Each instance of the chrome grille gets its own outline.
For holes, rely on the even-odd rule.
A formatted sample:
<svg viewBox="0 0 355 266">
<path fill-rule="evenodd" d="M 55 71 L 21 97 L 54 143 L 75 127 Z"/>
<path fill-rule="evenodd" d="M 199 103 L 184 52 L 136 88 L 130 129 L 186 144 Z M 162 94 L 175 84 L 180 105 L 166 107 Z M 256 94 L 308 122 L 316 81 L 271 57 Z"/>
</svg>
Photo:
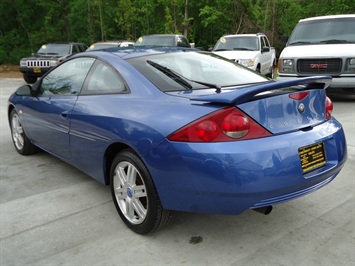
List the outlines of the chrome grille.
<svg viewBox="0 0 355 266">
<path fill-rule="evenodd" d="M 299 73 L 306 74 L 337 74 L 341 72 L 342 64 L 342 59 L 338 58 L 329 58 L 327 59 L 302 59 L 298 60 L 297 69 Z"/>
<path fill-rule="evenodd" d="M 27 67 L 49 67 L 50 65 L 50 61 L 48 60 L 27 60 L 26 63 Z"/>
</svg>

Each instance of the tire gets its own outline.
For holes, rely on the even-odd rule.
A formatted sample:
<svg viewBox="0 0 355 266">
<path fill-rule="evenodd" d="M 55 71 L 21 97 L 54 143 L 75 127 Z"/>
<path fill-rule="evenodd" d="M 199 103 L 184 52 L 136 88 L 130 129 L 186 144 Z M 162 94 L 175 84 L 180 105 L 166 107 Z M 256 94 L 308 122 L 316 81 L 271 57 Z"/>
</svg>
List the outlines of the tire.
<svg viewBox="0 0 355 266">
<path fill-rule="evenodd" d="M 169 221 L 171 217 L 171 211 L 163 209 L 151 177 L 147 169 L 141 159 L 131 150 L 127 149 L 117 154 L 112 163 L 110 174 L 110 181 L 112 197 L 117 210 L 121 218 L 128 227 L 133 231 L 139 234 L 146 234 L 151 233 L 165 226 Z"/>
<path fill-rule="evenodd" d="M 22 155 L 29 155 L 34 153 L 39 149 L 34 145 L 33 145 L 27 137 L 22 126 L 22 123 L 18 114 L 16 110 L 14 109 L 13 109 L 10 114 L 10 126 L 12 138 L 13 143 L 17 152 Z"/>
<path fill-rule="evenodd" d="M 275 72 L 276 62 L 274 61 L 271 67 L 271 69 L 270 73 L 266 76 L 272 79 L 274 79 L 275 74 L 274 70 Z"/>
<path fill-rule="evenodd" d="M 26 82 L 30 84 L 32 84 L 36 82 L 37 81 L 37 77 L 31 76 L 24 74 L 23 77 Z"/>
<path fill-rule="evenodd" d="M 256 72 L 261 73 L 261 66 L 259 64 L 256 68 Z"/>
<path fill-rule="evenodd" d="M 271 68 L 271 72 L 266 76 L 272 79 L 274 78 L 274 66 L 272 66 Z"/>
</svg>

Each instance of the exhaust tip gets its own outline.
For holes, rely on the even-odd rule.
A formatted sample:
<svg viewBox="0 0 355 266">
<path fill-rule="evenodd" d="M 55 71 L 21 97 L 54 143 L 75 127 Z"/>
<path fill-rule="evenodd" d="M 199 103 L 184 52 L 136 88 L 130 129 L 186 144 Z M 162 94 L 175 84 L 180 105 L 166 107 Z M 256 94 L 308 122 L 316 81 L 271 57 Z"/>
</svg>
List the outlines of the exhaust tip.
<svg viewBox="0 0 355 266">
<path fill-rule="evenodd" d="M 270 214 L 273 208 L 272 206 L 265 206 L 267 207 L 263 207 L 252 209 L 255 211 L 259 213 L 261 213 L 265 215 L 266 215 Z"/>
</svg>

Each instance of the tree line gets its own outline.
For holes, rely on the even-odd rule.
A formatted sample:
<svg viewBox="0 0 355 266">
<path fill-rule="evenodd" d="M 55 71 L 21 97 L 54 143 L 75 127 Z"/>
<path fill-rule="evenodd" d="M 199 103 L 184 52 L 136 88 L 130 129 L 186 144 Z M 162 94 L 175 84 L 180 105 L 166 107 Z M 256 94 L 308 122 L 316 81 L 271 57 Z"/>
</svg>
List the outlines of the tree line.
<svg viewBox="0 0 355 266">
<path fill-rule="evenodd" d="M 196 46 L 205 49 L 212 47 L 223 34 L 235 34 L 264 32 L 278 52 L 282 50 L 281 36 L 290 34 L 299 19 L 313 16 L 355 13 L 354 0 L 0 0 L 0 64 L 18 64 L 20 59 L 37 51 L 42 44 L 50 42 L 82 42 L 88 45 L 98 41 L 115 40 L 125 39 L 135 41 L 142 35 L 158 33 L 180 33 L 186 35 Z"/>
</svg>

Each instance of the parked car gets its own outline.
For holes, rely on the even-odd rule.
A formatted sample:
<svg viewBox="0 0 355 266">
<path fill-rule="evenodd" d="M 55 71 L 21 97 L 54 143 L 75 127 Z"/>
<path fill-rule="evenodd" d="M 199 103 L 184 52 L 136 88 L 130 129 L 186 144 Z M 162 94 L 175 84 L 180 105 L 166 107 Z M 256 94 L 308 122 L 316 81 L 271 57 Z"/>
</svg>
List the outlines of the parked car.
<svg viewBox="0 0 355 266">
<path fill-rule="evenodd" d="M 24 80 L 28 83 L 35 83 L 39 77 L 43 75 L 58 64 L 59 62 L 64 60 L 68 57 L 72 55 L 80 52 L 84 52 L 87 48 L 86 44 L 80 43 L 49 43 L 41 46 L 41 48 L 34 54 L 30 57 L 22 58 L 20 61 L 20 65 L 19 69 L 23 74 Z"/>
<path fill-rule="evenodd" d="M 114 203 L 121 218 L 130 229 L 139 234 L 147 234 L 167 225 L 173 210 L 215 214 L 239 214 L 249 209 L 268 214 L 273 205 L 299 197 L 316 190 L 331 182 L 341 170 L 347 158 L 347 147 L 342 125 L 332 116 L 333 104 L 324 91 L 331 81 L 331 77 L 312 77 L 283 82 L 275 82 L 236 63 L 208 52 L 182 48 L 165 48 L 145 49 L 134 47 L 113 51 L 94 51 L 75 55 L 53 69 L 33 85 L 22 86 L 9 98 L 8 117 L 14 146 L 19 154 L 26 155 L 33 153 L 39 148 L 62 159 L 105 185 L 110 185 Z"/>
<path fill-rule="evenodd" d="M 274 76 L 274 70 L 276 66 L 276 55 L 275 50 L 270 44 L 268 39 L 266 35 L 261 33 L 256 34 L 248 34 L 226 35 L 221 37 L 217 42 L 212 51 L 214 53 L 234 61 L 241 64 L 246 67 L 258 72 L 271 78 L 275 77 Z"/>
<path fill-rule="evenodd" d="M 135 46 L 163 46 L 172 47 L 170 46 L 177 47 L 191 47 L 190 43 L 184 35 L 172 34 L 154 34 L 152 35 L 146 35 L 141 37 L 136 41 Z"/>
<path fill-rule="evenodd" d="M 130 41 L 124 40 L 120 40 L 118 41 L 112 41 L 98 42 L 91 45 L 86 51 L 89 51 L 98 50 L 110 48 L 117 47 L 127 47 L 135 45 L 133 44 L 135 43 Z"/>
<path fill-rule="evenodd" d="M 278 81 L 300 78 L 308 76 L 325 75 L 333 76 L 332 82 L 327 90 L 330 93 L 355 95 L 355 89 L 355 14 L 349 14 L 347 15 L 339 15 L 315 17 L 301 20 L 295 27 L 279 58 L 278 71 Z"/>
</svg>

